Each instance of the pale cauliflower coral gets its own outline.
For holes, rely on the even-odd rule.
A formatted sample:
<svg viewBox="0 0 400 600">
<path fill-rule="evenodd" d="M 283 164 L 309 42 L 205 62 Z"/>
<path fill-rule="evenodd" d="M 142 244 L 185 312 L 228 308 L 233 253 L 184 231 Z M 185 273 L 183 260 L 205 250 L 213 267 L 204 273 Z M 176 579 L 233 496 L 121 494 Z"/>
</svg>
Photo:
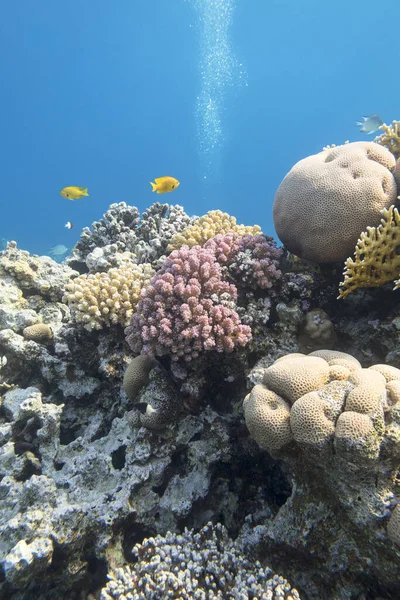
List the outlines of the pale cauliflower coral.
<svg viewBox="0 0 400 600">
<path fill-rule="evenodd" d="M 68 284 L 62 301 L 70 305 L 72 320 L 83 325 L 86 330 L 100 329 L 105 326 L 109 327 L 118 324 L 124 326 L 128 325 L 138 303 L 142 289 L 147 286 L 154 274 L 154 269 L 147 263 L 139 265 L 124 265 L 118 268 L 112 268 L 106 272 L 78 276 Z"/>
<path fill-rule="evenodd" d="M 172 251 L 179 248 L 184 245 L 191 247 L 198 245 L 203 246 L 209 240 L 219 234 L 235 233 L 241 236 L 248 235 L 256 236 L 261 234 L 261 228 L 257 225 L 252 226 L 238 225 L 236 222 L 236 218 L 219 210 L 213 210 L 200 217 L 190 226 L 185 229 L 180 233 L 173 236 L 167 250 Z"/>
</svg>

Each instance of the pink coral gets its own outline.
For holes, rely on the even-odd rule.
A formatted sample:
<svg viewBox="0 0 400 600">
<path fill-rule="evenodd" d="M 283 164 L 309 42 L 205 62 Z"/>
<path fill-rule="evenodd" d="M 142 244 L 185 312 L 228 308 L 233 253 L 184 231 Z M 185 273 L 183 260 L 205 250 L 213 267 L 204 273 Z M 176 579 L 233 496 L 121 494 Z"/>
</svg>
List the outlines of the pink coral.
<svg viewBox="0 0 400 600">
<path fill-rule="evenodd" d="M 237 294 L 236 286 L 222 280 L 222 269 L 212 248 L 183 246 L 170 254 L 147 288 L 143 290 L 141 299 L 126 331 L 127 341 L 133 351 L 152 356 L 171 355 L 174 361 L 183 357 L 187 362 L 198 356 L 200 352 L 210 350 L 221 352 L 230 352 L 239 346 L 244 346 L 251 338 L 251 329 L 242 323 L 235 309 Z"/>
<path fill-rule="evenodd" d="M 243 287 L 255 289 L 259 288 L 264 289 L 270 288 L 275 282 L 281 278 L 281 272 L 278 268 L 279 260 L 283 251 L 277 247 L 273 239 L 265 235 L 255 236 L 248 235 L 242 236 L 235 233 L 229 233 L 224 235 L 219 234 L 207 242 L 204 247 L 213 251 L 219 263 L 227 267 L 229 272 L 235 281 Z"/>
</svg>

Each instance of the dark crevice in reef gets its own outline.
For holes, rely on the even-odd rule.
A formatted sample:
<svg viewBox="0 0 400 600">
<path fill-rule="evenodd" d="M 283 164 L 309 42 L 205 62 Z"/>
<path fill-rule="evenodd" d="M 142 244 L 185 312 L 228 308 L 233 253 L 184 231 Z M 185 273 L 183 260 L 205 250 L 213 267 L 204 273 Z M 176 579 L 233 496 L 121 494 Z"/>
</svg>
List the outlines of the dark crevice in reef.
<svg viewBox="0 0 400 600">
<path fill-rule="evenodd" d="M 156 493 L 161 497 L 162 497 L 169 484 L 170 480 L 176 475 L 184 477 L 187 473 L 187 447 L 182 445 L 177 447 L 171 456 L 171 461 L 165 470 L 163 476 L 162 482 L 158 485 L 152 487 L 152 490 Z"/>
<path fill-rule="evenodd" d="M 124 534 L 122 542 L 122 546 L 124 557 L 127 562 L 135 562 L 135 559 L 132 554 L 132 550 L 135 544 L 141 544 L 145 538 L 151 537 L 155 532 L 150 530 L 142 525 L 136 522 L 136 514 L 131 514 L 120 527 Z"/>
<path fill-rule="evenodd" d="M 266 506 L 275 514 L 291 495 L 291 486 L 281 468 L 281 463 L 266 455 L 260 454 L 256 460 L 250 456 L 230 463 L 220 462 L 215 465 L 207 497 L 195 501 L 189 515 L 179 523 L 179 531 L 183 531 L 185 527 L 198 530 L 210 520 L 224 524 L 232 538 L 237 537 L 247 515 L 252 514 Z M 228 498 L 226 505 L 220 500 L 223 493 L 232 494 L 232 498 L 237 498 L 237 504 L 232 510 Z M 218 506 L 222 507 L 217 511 Z"/>
<path fill-rule="evenodd" d="M 120 470 L 124 468 L 125 464 L 126 450 L 127 446 L 125 445 L 121 445 L 120 447 L 111 453 L 111 459 L 114 469 Z"/>
</svg>

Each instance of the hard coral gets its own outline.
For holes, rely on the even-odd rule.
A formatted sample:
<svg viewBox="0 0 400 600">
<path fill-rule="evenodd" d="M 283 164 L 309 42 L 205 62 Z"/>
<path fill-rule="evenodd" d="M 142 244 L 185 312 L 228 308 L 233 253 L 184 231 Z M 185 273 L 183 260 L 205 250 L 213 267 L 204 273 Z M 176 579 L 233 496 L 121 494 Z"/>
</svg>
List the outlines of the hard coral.
<svg viewBox="0 0 400 600">
<path fill-rule="evenodd" d="M 80 276 L 73 280 L 67 285 L 63 299 L 70 307 L 73 320 L 77 323 L 81 323 L 88 330 L 98 329 L 114 324 L 127 325 L 135 309 L 140 297 L 141 290 L 149 284 L 154 272 L 149 264 L 141 265 L 124 265 L 119 268 L 111 269 L 105 273 L 98 273 Z"/>
<path fill-rule="evenodd" d="M 0 257 L 0 276 L 9 275 L 14 278 L 19 287 L 53 300 L 60 300 L 62 295 L 65 284 L 77 273 L 65 264 L 59 264 L 49 257 L 45 256 L 32 255 L 27 251 L 18 249 L 15 241 L 10 241 Z"/>
<path fill-rule="evenodd" d="M 173 251 L 166 260 L 149 285 L 143 292 L 129 326 L 126 330 L 127 340 L 133 351 L 153 356 L 170 354 L 174 361 L 183 358 L 188 362 L 204 351 L 230 352 L 239 346 L 243 346 L 251 339 L 251 332 L 249 327 L 241 323 L 235 308 L 237 292 L 235 286 L 223 281 L 221 267 L 212 251 L 198 246 L 191 248 L 184 246 L 179 250 Z"/>
<path fill-rule="evenodd" d="M 278 267 L 282 252 L 276 245 L 273 239 L 264 235 L 241 235 L 236 232 L 224 234 L 219 234 L 207 241 L 203 247 L 212 250 L 221 266 L 225 266 L 237 285 L 246 290 L 265 289 L 270 288 L 280 279 L 282 274 Z"/>
<path fill-rule="evenodd" d="M 38 323 L 27 327 L 23 329 L 23 336 L 25 340 L 31 340 L 37 343 L 42 343 L 47 344 L 51 342 L 53 338 L 53 333 L 51 329 L 47 324 L 42 323 Z"/>
<path fill-rule="evenodd" d="M 231 598 L 238 600 L 249 600 L 255 598 L 262 600 L 299 600 L 299 594 L 287 581 L 259 563 L 253 562 L 242 554 L 239 545 L 230 539 L 225 528 L 221 524 L 213 525 L 209 523 L 197 533 L 186 530 L 180 535 L 169 533 L 164 537 L 160 536 L 146 539 L 140 544 L 136 544 L 133 550 L 135 564 L 109 572 L 109 581 L 100 594 L 100 600 L 131 598 L 139 600 L 158 600 L 165 598 L 188 600 L 221 600 Z"/>
<path fill-rule="evenodd" d="M 319 263 L 327 263 L 345 260 L 352 251 L 361 231 L 367 227 L 377 225 L 380 218 L 380 210 L 387 208 L 396 201 L 397 193 L 396 183 L 392 172 L 396 163 L 393 155 L 385 148 L 371 142 L 355 142 L 328 149 L 299 161 L 284 178 L 276 193 L 273 210 L 274 223 L 279 237 L 289 251 L 307 260 Z"/>
<path fill-rule="evenodd" d="M 206 241 L 214 237 L 218 234 L 235 233 L 242 235 L 250 235 L 255 236 L 261 234 L 261 228 L 257 225 L 251 226 L 237 225 L 235 217 L 229 215 L 219 210 L 213 210 L 198 218 L 192 225 L 173 237 L 168 247 L 170 251 L 177 249 L 184 245 L 191 247 L 198 245 L 204 245 Z"/>
<path fill-rule="evenodd" d="M 186 214 L 181 206 L 155 203 L 146 210 L 141 217 L 137 208 L 122 202 L 111 205 L 101 220 L 92 224 L 92 231 L 87 227 L 83 229 L 80 239 L 74 248 L 68 262 L 72 266 L 79 268 L 81 272 L 87 267 L 90 272 L 106 270 L 120 266 L 128 257 L 131 262 L 144 263 L 151 263 L 154 268 L 158 260 L 166 254 L 168 244 L 173 236 L 187 227 L 192 223 L 192 219 Z"/>
<path fill-rule="evenodd" d="M 397 160 L 400 156 L 400 121 L 394 120 L 389 126 L 385 124 L 381 125 L 379 128 L 385 132 L 378 136 L 374 140 L 374 142 L 383 146 L 387 148 L 395 157 Z"/>
<path fill-rule="evenodd" d="M 339 298 L 345 298 L 354 290 L 364 287 L 378 287 L 396 279 L 400 273 L 400 256 L 397 251 L 400 244 L 400 215 L 397 209 L 393 205 L 386 209 L 382 210 L 382 216 L 380 225 L 376 227 L 367 227 L 366 231 L 362 232 L 355 248 L 354 258 L 349 257 L 345 262 L 344 279 L 340 284 Z M 395 283 L 395 289 L 400 288 L 400 278 Z"/>
<path fill-rule="evenodd" d="M 391 367 L 387 372 L 383 367 L 381 372 L 376 369 L 363 369 L 353 361 L 351 356 L 336 351 L 319 351 L 306 356 L 287 356 L 277 360 L 273 365 L 264 370 L 263 384 L 255 386 L 244 402 L 245 415 L 249 430 L 262 447 L 272 450 L 283 447 L 274 443 L 275 430 L 268 417 L 273 393 L 275 410 L 282 406 L 288 407 L 290 416 L 290 432 L 287 436 L 287 443 L 292 439 L 299 444 L 317 448 L 329 440 L 335 440 L 338 451 L 346 446 L 346 450 L 354 454 L 356 460 L 377 458 L 384 431 L 384 409 L 388 410 L 387 396 L 390 392 L 387 388 L 387 383 L 400 380 L 400 370 Z M 288 422 L 288 416 L 282 414 L 282 426 Z M 343 369 L 347 364 L 347 370 L 339 373 L 335 370 L 339 366 Z M 367 440 L 360 442 L 365 433 Z"/>
</svg>

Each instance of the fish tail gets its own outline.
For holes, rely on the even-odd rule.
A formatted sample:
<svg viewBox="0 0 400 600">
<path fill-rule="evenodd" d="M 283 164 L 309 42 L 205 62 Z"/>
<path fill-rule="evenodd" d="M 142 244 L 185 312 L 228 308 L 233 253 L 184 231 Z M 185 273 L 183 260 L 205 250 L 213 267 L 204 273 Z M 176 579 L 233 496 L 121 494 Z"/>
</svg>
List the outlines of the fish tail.
<svg viewBox="0 0 400 600">
<path fill-rule="evenodd" d="M 82 195 L 87 196 L 89 196 L 88 192 L 88 188 L 84 188 L 82 191 Z"/>
<path fill-rule="evenodd" d="M 156 191 L 158 186 L 156 185 L 158 184 L 156 184 L 151 181 L 150 183 L 152 187 L 152 192 Z"/>
</svg>

